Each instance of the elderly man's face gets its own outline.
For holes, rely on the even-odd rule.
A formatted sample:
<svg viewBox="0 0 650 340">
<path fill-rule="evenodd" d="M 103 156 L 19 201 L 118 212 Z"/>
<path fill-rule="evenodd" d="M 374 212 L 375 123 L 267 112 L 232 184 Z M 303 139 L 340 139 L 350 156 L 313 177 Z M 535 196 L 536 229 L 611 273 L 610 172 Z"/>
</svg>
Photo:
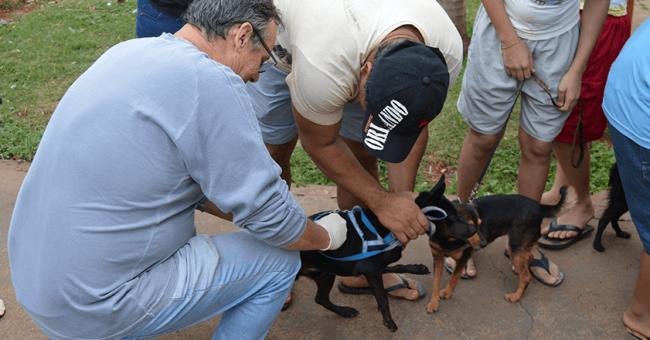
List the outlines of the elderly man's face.
<svg viewBox="0 0 650 340">
<path fill-rule="evenodd" d="M 245 82 L 251 81 L 252 82 L 256 82 L 259 78 L 259 70 L 261 65 L 271 57 L 264 47 L 260 46 L 260 49 L 253 49 L 253 40 L 251 39 L 250 45 L 250 50 L 243 54 L 242 65 L 243 65 L 243 69 L 240 75 Z M 275 45 L 277 28 L 274 20 L 269 27 L 269 36 L 265 42 L 265 43 L 270 49 Z"/>
</svg>

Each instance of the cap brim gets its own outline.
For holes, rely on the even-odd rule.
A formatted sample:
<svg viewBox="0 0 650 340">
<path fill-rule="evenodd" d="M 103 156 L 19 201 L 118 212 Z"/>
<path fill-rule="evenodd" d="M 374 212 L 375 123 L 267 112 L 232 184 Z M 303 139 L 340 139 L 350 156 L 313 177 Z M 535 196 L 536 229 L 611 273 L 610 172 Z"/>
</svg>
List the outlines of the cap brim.
<svg viewBox="0 0 650 340">
<path fill-rule="evenodd" d="M 393 133 L 389 135 L 384 144 L 384 148 L 381 150 L 376 150 L 366 146 L 366 150 L 372 155 L 379 159 L 383 160 L 389 163 L 400 163 L 405 160 L 410 153 L 422 130 L 407 135 L 405 134 L 397 134 Z M 425 128 L 424 131 L 428 131 Z"/>
</svg>

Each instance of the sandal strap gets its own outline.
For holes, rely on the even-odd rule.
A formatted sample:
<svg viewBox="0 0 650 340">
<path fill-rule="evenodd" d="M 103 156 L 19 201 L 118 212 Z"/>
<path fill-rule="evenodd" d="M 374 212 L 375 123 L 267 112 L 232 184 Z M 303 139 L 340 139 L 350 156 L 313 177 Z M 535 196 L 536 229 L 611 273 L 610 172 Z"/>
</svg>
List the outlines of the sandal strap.
<svg viewBox="0 0 650 340">
<path fill-rule="evenodd" d="M 402 283 L 394 285 L 384 289 L 386 293 L 394 291 L 399 289 L 406 288 L 410 288 L 408 280 L 403 276 L 398 274 L 396 274 L 402 281 Z"/>
<path fill-rule="evenodd" d="M 573 225 L 559 225 L 557 224 L 557 220 L 555 220 L 549 225 L 549 229 L 547 235 L 552 232 L 559 231 L 573 231 L 578 233 L 578 236 L 582 233 L 583 229 Z"/>
<path fill-rule="evenodd" d="M 531 262 L 530 267 L 539 267 L 543 269 L 550 274 L 550 264 L 548 259 L 544 253 L 538 250 L 539 251 L 541 255 L 541 259 L 535 259 Z"/>
</svg>

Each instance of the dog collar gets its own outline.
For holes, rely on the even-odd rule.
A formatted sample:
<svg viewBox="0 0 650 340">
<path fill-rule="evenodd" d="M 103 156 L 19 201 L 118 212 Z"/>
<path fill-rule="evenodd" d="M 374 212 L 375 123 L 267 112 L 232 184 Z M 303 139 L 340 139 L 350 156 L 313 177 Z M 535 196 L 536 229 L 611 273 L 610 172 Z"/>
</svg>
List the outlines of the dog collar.
<svg viewBox="0 0 650 340">
<path fill-rule="evenodd" d="M 436 225 L 432 222 L 435 220 L 442 220 L 446 218 L 447 217 L 447 213 L 442 209 L 434 206 L 428 206 L 421 209 L 422 211 L 428 219 L 429 221 L 430 229 L 428 233 L 427 231 L 427 234 L 430 238 L 436 231 Z M 443 216 L 439 217 L 434 216 L 435 212 L 443 214 L 441 215 Z"/>
</svg>

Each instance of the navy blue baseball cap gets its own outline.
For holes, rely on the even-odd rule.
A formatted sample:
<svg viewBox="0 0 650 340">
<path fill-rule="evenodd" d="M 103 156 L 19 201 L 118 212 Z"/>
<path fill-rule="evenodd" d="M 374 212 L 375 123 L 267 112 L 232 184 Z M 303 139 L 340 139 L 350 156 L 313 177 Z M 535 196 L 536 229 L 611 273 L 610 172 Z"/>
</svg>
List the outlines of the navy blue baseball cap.
<svg viewBox="0 0 650 340">
<path fill-rule="evenodd" d="M 422 129 L 439 114 L 445 101 L 449 85 L 449 74 L 445 59 L 439 49 L 409 40 L 405 40 L 388 48 L 385 52 L 375 60 L 370 76 L 364 121 L 363 142 L 367 150 L 376 157 L 390 163 L 400 163 L 408 156 Z"/>
</svg>

